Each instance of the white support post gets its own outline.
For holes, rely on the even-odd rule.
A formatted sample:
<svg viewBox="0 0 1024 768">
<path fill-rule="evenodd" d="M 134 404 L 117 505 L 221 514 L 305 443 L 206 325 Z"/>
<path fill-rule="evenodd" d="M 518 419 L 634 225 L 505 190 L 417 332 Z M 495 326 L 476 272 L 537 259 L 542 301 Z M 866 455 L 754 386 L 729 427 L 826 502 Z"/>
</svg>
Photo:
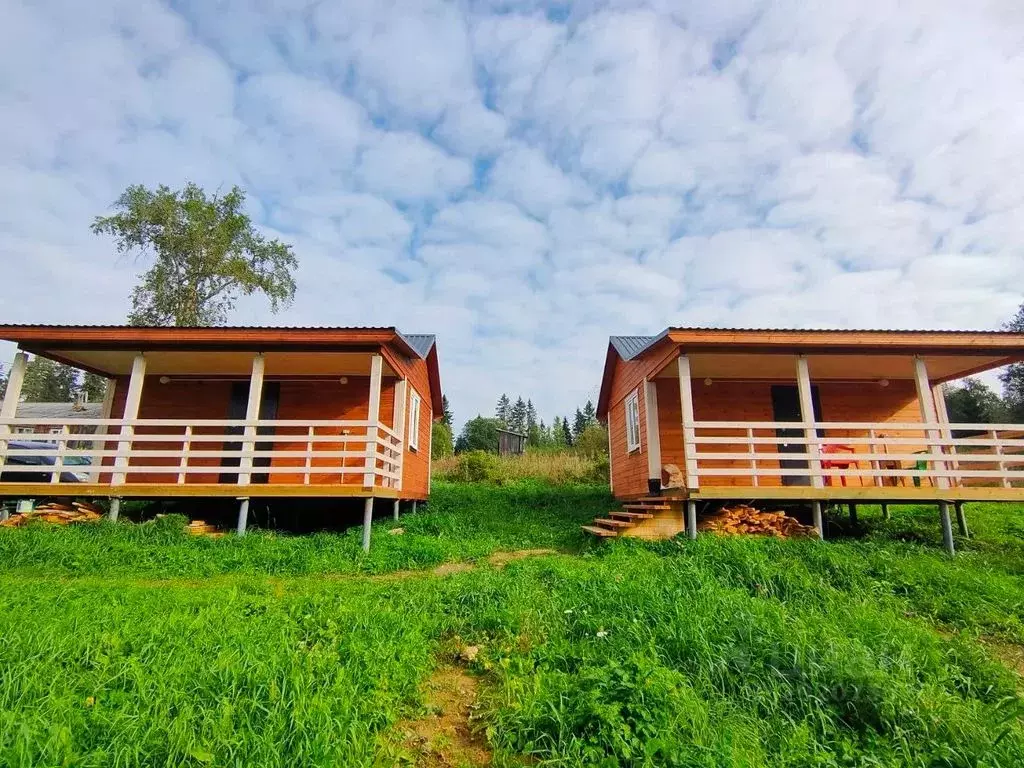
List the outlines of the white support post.
<svg viewBox="0 0 1024 768">
<path fill-rule="evenodd" d="M 248 515 L 250 502 L 249 498 L 242 498 L 240 501 L 236 532 L 239 537 L 244 536 L 247 529 Z"/>
<path fill-rule="evenodd" d="M 873 482 L 876 487 L 883 487 L 884 483 L 883 478 L 879 473 L 880 465 L 877 460 L 871 460 L 870 464 L 873 474 Z M 869 452 L 872 454 L 878 454 L 876 442 L 874 442 L 877 436 L 874 427 L 869 430 L 869 437 L 871 441 L 869 444 Z"/>
<path fill-rule="evenodd" d="M 102 406 L 101 417 L 103 420 L 110 419 L 113 407 L 114 398 L 116 390 L 116 379 L 108 379 L 106 385 L 104 398 Z M 90 476 L 91 482 L 98 483 L 100 476 L 100 469 L 103 463 L 102 457 L 97 456 L 93 456 L 93 465 L 96 469 Z M 105 441 L 93 439 L 92 444 L 92 450 L 97 451 L 105 449 Z M 96 436 L 104 435 L 111 431 L 109 427 L 104 425 L 96 428 Z"/>
<path fill-rule="evenodd" d="M 133 360 L 122 420 L 124 422 L 137 420 L 146 371 L 146 357 L 141 353 L 136 355 Z M 126 469 L 129 465 L 129 458 L 126 454 L 131 450 L 132 444 L 131 437 L 134 433 L 134 425 L 123 423 L 120 429 L 120 440 L 117 445 L 118 454 L 115 460 L 115 471 L 112 477 L 112 485 L 124 484 L 126 477 Z M 111 512 L 111 518 L 116 520 L 116 511 L 112 503 Z"/>
<path fill-rule="evenodd" d="M 686 354 L 681 353 L 677 359 L 681 407 L 681 413 L 685 466 L 685 477 L 687 489 L 695 490 L 699 487 L 698 464 L 696 456 L 696 441 L 695 437 L 693 400 L 690 363 Z"/>
<path fill-rule="evenodd" d="M 411 514 L 415 514 L 417 511 L 417 500 L 413 500 L 412 503 L 411 510 Z"/>
<path fill-rule="evenodd" d="M 694 540 L 697 538 L 696 505 L 695 501 L 691 500 L 687 502 L 687 519 L 686 523 L 687 527 L 687 534 L 689 539 Z"/>
<path fill-rule="evenodd" d="M 956 448 L 952 443 L 952 433 L 945 398 L 945 385 L 939 384 L 932 388 L 933 401 L 937 417 L 941 427 L 941 435 L 945 443 L 940 452 L 951 455 L 950 467 L 954 472 L 959 469 L 959 463 L 956 458 Z M 962 478 L 955 474 L 952 478 L 952 485 L 958 487 L 962 485 Z"/>
<path fill-rule="evenodd" d="M 54 470 L 51 476 L 51 483 L 59 483 L 64 467 L 64 457 L 68 444 L 70 432 L 68 425 L 62 425 L 61 430 L 60 437 L 57 442 L 54 464 Z"/>
<path fill-rule="evenodd" d="M 914 361 L 915 380 L 922 421 L 926 423 L 933 424 L 937 422 L 938 418 L 925 362 L 920 356 L 915 356 Z M 929 441 L 929 452 L 933 454 L 941 454 L 941 447 L 938 443 L 939 437 L 939 431 L 930 427 L 926 431 Z M 949 488 L 948 478 L 940 475 L 935 478 L 936 486 L 940 488 Z M 943 461 L 933 461 L 934 470 L 942 471 L 946 467 Z"/>
<path fill-rule="evenodd" d="M 809 373 L 808 359 L 803 355 L 798 355 L 797 360 L 797 378 L 802 424 L 804 435 L 807 442 L 808 463 L 813 487 L 821 489 L 824 485 L 821 461 L 821 452 L 815 423 L 816 419 L 814 414 L 812 388 Z"/>
<path fill-rule="evenodd" d="M 1006 474 L 1007 470 L 1006 464 L 1002 459 L 1004 452 L 1002 446 L 999 442 L 995 442 L 993 447 L 994 453 L 999 458 L 998 467 L 999 472 L 1003 474 L 1002 483 L 1003 487 L 1008 488 L 1012 487 L 1012 483 Z M 993 441 L 999 441 L 998 430 L 990 430 L 989 435 Z"/>
<path fill-rule="evenodd" d="M 824 530 L 821 501 L 814 500 L 812 503 L 813 524 L 818 534 L 819 539 L 824 540 Z"/>
<path fill-rule="evenodd" d="M 367 440 L 365 447 L 366 451 L 365 468 L 363 486 L 371 489 L 375 484 L 377 453 L 377 440 L 380 411 L 381 383 L 383 359 L 381 355 L 376 354 L 371 356 L 371 368 L 369 388 L 368 414 L 367 418 L 369 423 L 366 434 Z M 368 528 L 364 533 L 364 548 L 368 549 Z M 372 505 L 372 499 L 368 502 Z"/>
<path fill-rule="evenodd" d="M 28 358 L 26 353 L 19 351 L 15 356 L 8 377 L 7 385 L 0 411 L 0 419 L 12 419 L 16 417 L 17 406 L 20 399 Z M 8 443 L 8 439 L 0 440 L 0 466 L 5 465 Z M 6 436 L 12 432 L 10 425 L 4 424 L 0 426 L 0 435 Z"/>
<path fill-rule="evenodd" d="M 393 503 L 393 520 L 398 521 L 400 517 L 400 501 L 396 498 Z"/>
<path fill-rule="evenodd" d="M 257 432 L 256 422 L 259 418 L 265 368 L 265 359 L 262 353 L 258 353 L 253 357 L 251 372 L 244 431 L 245 439 L 242 444 L 243 452 L 250 453 L 255 450 L 255 439 Z M 239 485 L 248 485 L 251 480 L 251 471 L 254 463 L 252 456 L 243 456 L 240 460 L 240 471 L 238 477 Z M 248 503 L 246 499 L 245 504 L 247 511 Z"/>
<path fill-rule="evenodd" d="M 113 522 L 118 521 L 121 500 L 118 496 L 111 499 L 108 514 L 108 519 Z"/>
<path fill-rule="evenodd" d="M 179 472 L 177 478 L 177 484 L 185 484 L 187 479 L 188 460 L 191 447 L 192 425 L 187 425 L 184 430 L 182 449 L 182 454 L 179 463 Z"/>
<path fill-rule="evenodd" d="M 304 464 L 303 484 L 307 485 L 310 484 L 312 464 L 312 456 L 314 448 L 314 443 L 313 438 L 315 434 L 315 428 L 311 425 L 307 431 L 306 454 Z M 344 483 L 344 474 L 342 474 L 342 483 Z M 342 466 L 344 469 L 344 459 L 342 459 Z M 345 450 L 344 443 L 343 444 L 343 450 Z"/>
<path fill-rule="evenodd" d="M 757 473 L 757 467 L 756 446 L 754 442 L 754 432 L 753 428 L 747 428 L 746 432 L 748 452 L 750 456 L 749 462 L 753 487 L 759 487 L 759 476 Z"/>
<path fill-rule="evenodd" d="M 662 475 L 662 464 L 657 391 L 655 382 L 644 379 L 644 397 L 646 412 L 645 426 L 647 435 L 648 469 L 648 478 L 657 481 L 660 488 Z"/>
<path fill-rule="evenodd" d="M 364 507 L 362 542 L 362 548 L 364 552 L 368 552 L 370 548 L 373 508 L 373 497 L 365 498 Z"/>
<path fill-rule="evenodd" d="M 401 491 L 403 484 L 404 470 L 405 464 L 404 460 L 405 440 L 404 442 L 407 401 L 408 397 L 408 387 L 406 379 L 399 379 L 395 385 L 394 397 L 393 428 L 398 440 L 397 450 L 400 459 L 399 470 L 399 477 L 396 487 Z"/>
<path fill-rule="evenodd" d="M 943 501 L 939 503 L 940 520 L 943 536 L 944 547 L 948 555 L 955 556 L 955 547 L 952 529 L 952 524 L 948 502 Z"/>
</svg>

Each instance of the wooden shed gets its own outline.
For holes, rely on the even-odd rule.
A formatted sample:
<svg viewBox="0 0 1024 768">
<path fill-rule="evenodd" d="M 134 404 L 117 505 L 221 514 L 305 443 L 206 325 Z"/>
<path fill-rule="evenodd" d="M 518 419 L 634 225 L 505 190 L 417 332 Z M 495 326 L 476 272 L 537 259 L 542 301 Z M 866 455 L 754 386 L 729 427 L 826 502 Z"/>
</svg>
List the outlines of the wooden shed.
<svg viewBox="0 0 1024 768">
<path fill-rule="evenodd" d="M 949 424 L 941 385 L 1024 359 L 1024 334 L 1007 332 L 829 331 L 749 329 L 669 328 L 655 336 L 613 336 L 608 347 L 597 413 L 609 428 L 611 486 L 616 498 L 636 501 L 654 496 L 674 512 L 685 505 L 687 530 L 695 536 L 697 501 L 732 499 L 810 501 L 818 531 L 822 534 L 821 503 L 833 501 L 858 502 L 933 501 L 940 504 L 948 546 L 952 546 L 947 504 L 973 500 L 1024 500 L 1024 441 L 1016 424 Z"/>
<path fill-rule="evenodd" d="M 25 428 L 42 430 L 38 437 L 57 441 L 57 462 L 51 483 L 0 483 L 0 496 L 31 497 L 60 495 L 110 497 L 115 518 L 122 498 L 225 497 L 241 499 L 237 530 L 244 533 L 250 497 L 356 497 L 365 499 L 364 542 L 368 547 L 373 498 L 393 499 L 396 516 L 401 502 L 427 499 L 430 488 L 431 422 L 443 413 L 435 337 L 403 334 L 393 328 L 337 328 L 228 327 L 194 328 L 18 325 L 0 327 L 0 338 L 19 344 L 0 414 L 0 472 L 5 468 L 8 439 L 35 439 Z M 15 414 L 27 358 L 26 351 L 107 377 L 112 383 L 100 418 L 23 419 Z M 61 462 L 68 456 L 88 457 L 94 468 L 91 482 L 65 486 L 59 481 Z M 71 447 L 59 437 L 89 428 L 106 437 L 86 447 Z"/>
<path fill-rule="evenodd" d="M 498 429 L 498 452 L 499 456 L 515 455 L 522 455 L 525 451 L 527 437 L 525 434 L 505 429 Z"/>
</svg>

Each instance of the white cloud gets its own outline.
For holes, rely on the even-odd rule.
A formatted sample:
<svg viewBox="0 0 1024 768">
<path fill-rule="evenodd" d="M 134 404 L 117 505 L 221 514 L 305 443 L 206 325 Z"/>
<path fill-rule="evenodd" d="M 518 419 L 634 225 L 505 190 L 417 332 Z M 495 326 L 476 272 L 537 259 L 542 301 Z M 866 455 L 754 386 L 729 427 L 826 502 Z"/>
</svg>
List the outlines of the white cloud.
<svg viewBox="0 0 1024 768">
<path fill-rule="evenodd" d="M 136 266 L 87 229 L 128 183 L 198 183 L 214 190 L 238 183 L 249 192 L 249 209 L 265 232 L 292 242 L 300 259 L 298 301 L 275 322 L 385 324 L 438 334 L 445 384 L 459 418 L 490 410 L 504 389 L 532 397 L 547 420 L 595 395 L 608 334 L 656 332 L 670 324 L 931 327 L 996 327 L 1015 310 L 1024 284 L 1024 13 L 1010 0 L 810 4 L 792 0 L 613 0 L 565 4 L 557 14 L 538 1 L 451 4 L 439 0 L 345 3 L 119 0 L 97 4 L 40 0 L 8 3 L 0 30 L 0 248 L 2 320 L 112 322 L 123 317 Z M 265 303 L 242 301 L 234 320 L 267 322 Z"/>
</svg>

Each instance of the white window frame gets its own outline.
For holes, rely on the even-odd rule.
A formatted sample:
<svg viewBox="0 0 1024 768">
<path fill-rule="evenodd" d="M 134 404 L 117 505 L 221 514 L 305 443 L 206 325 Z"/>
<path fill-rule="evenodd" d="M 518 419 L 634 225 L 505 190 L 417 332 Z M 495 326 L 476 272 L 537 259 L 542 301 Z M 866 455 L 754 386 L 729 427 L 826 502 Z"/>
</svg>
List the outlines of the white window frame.
<svg viewBox="0 0 1024 768">
<path fill-rule="evenodd" d="M 408 445 L 410 450 L 415 451 L 419 451 L 419 429 L 421 406 L 421 398 L 417 392 L 410 386 L 410 397 L 408 423 Z"/>
<path fill-rule="evenodd" d="M 637 388 L 626 397 L 624 403 L 626 433 L 627 453 L 639 452 L 641 448 L 640 423 L 639 394 L 639 388 Z"/>
<path fill-rule="evenodd" d="M 34 428 L 30 427 L 16 427 L 14 431 L 16 435 L 17 434 L 30 434 L 34 432 Z"/>
</svg>

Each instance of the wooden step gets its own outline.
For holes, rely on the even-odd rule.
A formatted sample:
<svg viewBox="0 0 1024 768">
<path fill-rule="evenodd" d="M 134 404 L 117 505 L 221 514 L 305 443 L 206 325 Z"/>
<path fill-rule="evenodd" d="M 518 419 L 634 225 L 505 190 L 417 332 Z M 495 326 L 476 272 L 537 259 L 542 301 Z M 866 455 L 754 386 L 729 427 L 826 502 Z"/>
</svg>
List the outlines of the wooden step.
<svg viewBox="0 0 1024 768">
<path fill-rule="evenodd" d="M 602 526 L 614 529 L 619 529 L 632 527 L 633 523 L 626 521 L 607 518 L 596 518 L 592 521 L 600 526 Z"/>
<path fill-rule="evenodd" d="M 615 510 L 608 513 L 611 517 L 618 517 L 630 520 L 652 519 L 655 516 L 649 513 Z"/>
<path fill-rule="evenodd" d="M 585 531 L 599 537 L 616 537 L 616 532 L 609 529 L 595 526 L 582 525 L 581 528 Z"/>
<path fill-rule="evenodd" d="M 648 503 L 644 504 L 632 503 L 623 504 L 624 509 L 646 511 L 668 511 L 672 509 L 672 506 L 667 504 L 656 505 Z"/>
</svg>

